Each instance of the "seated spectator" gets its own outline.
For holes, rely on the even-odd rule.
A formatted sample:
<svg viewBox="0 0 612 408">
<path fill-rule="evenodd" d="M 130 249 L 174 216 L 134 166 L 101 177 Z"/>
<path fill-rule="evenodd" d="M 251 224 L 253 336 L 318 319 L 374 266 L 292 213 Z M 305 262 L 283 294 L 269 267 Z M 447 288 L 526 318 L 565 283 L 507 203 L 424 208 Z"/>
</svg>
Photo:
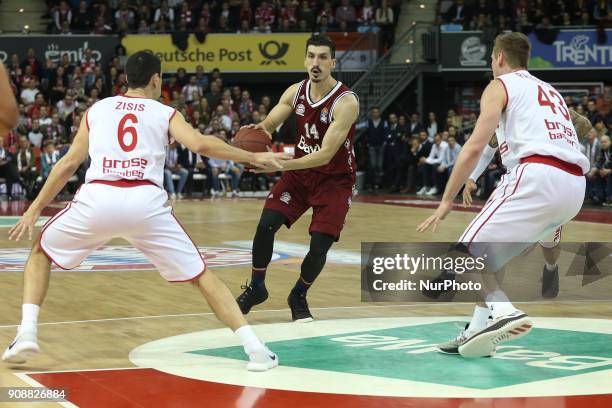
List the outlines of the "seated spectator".
<svg viewBox="0 0 612 408">
<path fill-rule="evenodd" d="M 4 146 L 4 136 L 0 135 L 0 177 L 4 178 L 6 186 L 7 196 L 9 200 L 12 200 L 12 188 L 14 184 L 19 182 L 19 174 L 16 166 L 14 160 L 13 156 Z"/>
<path fill-rule="evenodd" d="M 440 134 L 434 136 L 434 142 L 427 158 L 423 157 L 419 160 L 422 165 L 420 168 L 422 174 L 423 186 L 416 195 L 426 195 L 431 196 L 439 194 L 441 191 L 440 184 L 441 180 L 438 176 L 437 169 L 442 163 L 446 154 L 446 149 L 448 149 L 448 143 L 443 141 Z M 428 134 L 423 130 L 424 135 Z"/>
<path fill-rule="evenodd" d="M 24 87 L 20 94 L 21 101 L 26 105 L 29 105 L 34 103 L 37 94 L 41 93 L 40 92 L 34 79 L 29 79 L 24 82 Z"/>
<path fill-rule="evenodd" d="M 41 175 L 44 181 L 47 179 L 52 169 L 58 161 L 60 157 L 59 151 L 56 151 L 54 141 L 49 140 L 44 143 L 43 150 L 41 154 Z"/>
<path fill-rule="evenodd" d="M 38 118 L 40 126 L 47 126 L 51 125 L 52 121 L 51 117 L 48 115 L 47 108 L 46 106 L 41 106 L 39 110 L 39 118 Z"/>
<path fill-rule="evenodd" d="M 188 83 L 182 88 L 182 92 L 185 98 L 188 103 L 192 103 L 196 99 L 200 99 L 203 95 L 202 88 L 198 84 L 196 75 L 191 75 Z"/>
<path fill-rule="evenodd" d="M 189 171 L 185 187 L 186 196 L 192 196 L 194 189 L 194 180 L 193 178 L 194 174 L 201 174 L 206 176 L 206 178 L 203 182 L 203 195 L 207 195 L 210 188 L 212 177 L 211 169 L 207 162 L 206 158 L 203 157 L 198 154 L 193 152 L 186 148 L 182 148 L 179 160 L 181 166 Z"/>
<path fill-rule="evenodd" d="M 28 134 L 28 139 L 31 144 L 39 148 L 42 146 L 42 141 L 44 137 L 44 136 L 41 129 L 39 120 L 37 119 L 36 119 L 32 121 L 32 126 Z"/>
<path fill-rule="evenodd" d="M 78 101 L 75 101 L 71 93 L 67 93 L 65 97 L 56 104 L 57 110 L 61 120 L 66 120 L 67 117 L 72 114 L 79 105 Z"/>
<path fill-rule="evenodd" d="M 436 183 L 439 189 L 440 194 L 444 191 L 446 184 L 451 173 L 462 146 L 457 142 L 455 136 L 449 136 L 447 141 L 448 145 L 447 149 L 445 149 L 443 159 L 441 163 L 438 167 L 434 177 L 437 178 Z"/>
<path fill-rule="evenodd" d="M 62 31 L 63 22 L 67 22 L 69 26 L 72 22 L 72 11 L 66 1 L 61 1 L 58 8 L 57 7 L 53 14 L 54 29 L 53 31 L 57 33 Z"/>
<path fill-rule="evenodd" d="M 612 206 L 612 150 L 610 137 L 608 135 L 600 137 L 601 145 L 596 163 L 597 174 L 595 180 L 595 192 L 593 198 L 595 204 L 601 204 L 605 206 Z"/>
<path fill-rule="evenodd" d="M 33 185 L 38 175 L 38 173 L 35 164 L 35 155 L 29 141 L 26 136 L 21 135 L 18 139 L 18 148 L 13 158 L 14 165 L 16 166 L 20 180 L 20 183 L 26 191 L 26 196 L 33 189 Z"/>
<path fill-rule="evenodd" d="M 341 4 L 336 8 L 335 15 L 335 20 L 339 23 L 344 21 L 347 25 L 351 25 L 355 23 L 357 19 L 356 11 L 354 6 L 349 3 L 349 0 L 341 0 Z"/>
<path fill-rule="evenodd" d="M 182 194 L 189 175 L 189 171 L 181 166 L 179 162 L 179 157 L 180 153 L 176 142 L 175 141 L 169 145 L 167 149 L 166 159 L 164 173 L 164 177 L 166 189 L 170 195 L 171 200 L 176 200 L 178 195 L 178 200 L 183 198 Z M 172 177 L 175 173 L 179 178 L 177 189 L 175 189 Z"/>
<path fill-rule="evenodd" d="M 212 185 L 211 194 L 214 198 L 219 195 L 221 191 L 221 186 L 219 178 L 219 174 L 225 174 L 231 178 L 231 190 L 232 188 L 231 197 L 237 197 L 237 193 L 239 182 L 243 169 L 238 164 L 228 160 L 209 159 L 209 163 L 211 167 L 212 179 Z"/>
<path fill-rule="evenodd" d="M 428 140 L 427 131 L 423 130 L 418 133 L 418 136 L 412 136 L 413 138 L 416 137 L 418 141 L 418 147 L 415 153 L 415 157 L 417 161 L 416 167 L 417 183 L 417 187 L 421 186 L 417 192 L 417 195 L 424 195 L 431 187 L 430 185 L 426 184 L 426 180 L 424 176 L 426 171 L 424 167 L 426 166 L 426 160 L 429 156 L 431 152 L 433 144 L 432 142 Z"/>
</svg>

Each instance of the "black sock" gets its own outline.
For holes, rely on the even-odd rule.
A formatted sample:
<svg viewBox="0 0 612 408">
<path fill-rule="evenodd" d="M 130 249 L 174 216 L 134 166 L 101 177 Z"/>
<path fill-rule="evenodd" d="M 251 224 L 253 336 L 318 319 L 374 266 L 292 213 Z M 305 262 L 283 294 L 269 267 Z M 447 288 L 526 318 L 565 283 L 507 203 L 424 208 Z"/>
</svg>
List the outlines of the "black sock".
<svg viewBox="0 0 612 408">
<path fill-rule="evenodd" d="M 312 284 L 313 283 L 308 283 L 304 281 L 302 277 L 300 277 L 296 282 L 296 283 L 292 291 L 296 294 L 300 295 L 308 291 L 308 290 Z"/>
<path fill-rule="evenodd" d="M 252 273 L 251 280 L 253 285 L 265 285 L 266 269 L 266 268 L 261 269 L 253 268 L 252 269 Z"/>
</svg>

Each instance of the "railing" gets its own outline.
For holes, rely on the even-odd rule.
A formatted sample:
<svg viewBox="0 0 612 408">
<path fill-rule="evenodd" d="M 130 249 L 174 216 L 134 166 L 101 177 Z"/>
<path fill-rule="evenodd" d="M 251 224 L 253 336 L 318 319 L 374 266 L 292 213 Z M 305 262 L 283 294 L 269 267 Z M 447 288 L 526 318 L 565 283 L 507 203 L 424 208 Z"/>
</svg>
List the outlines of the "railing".
<svg viewBox="0 0 612 408">
<path fill-rule="evenodd" d="M 413 22 L 409 29 L 399 36 L 392 47 L 375 63 L 369 71 L 359 78 L 352 87 L 360 99 L 360 120 L 364 119 L 370 107 L 377 106 L 384 110 L 408 85 L 418 74 L 418 64 L 420 57 L 417 52 L 422 34 L 431 30 L 431 24 Z"/>
</svg>

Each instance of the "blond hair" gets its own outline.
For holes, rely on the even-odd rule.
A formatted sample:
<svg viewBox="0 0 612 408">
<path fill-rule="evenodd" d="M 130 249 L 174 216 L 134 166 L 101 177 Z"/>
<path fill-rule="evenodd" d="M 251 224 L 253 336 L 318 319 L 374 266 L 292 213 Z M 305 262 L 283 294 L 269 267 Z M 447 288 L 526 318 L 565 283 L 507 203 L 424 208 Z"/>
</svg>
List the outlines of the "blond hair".
<svg viewBox="0 0 612 408">
<path fill-rule="evenodd" d="M 531 49 L 531 45 L 527 36 L 518 32 L 512 32 L 500 34 L 496 37 L 493 51 L 496 56 L 501 52 L 502 52 L 508 64 L 512 68 L 527 68 Z"/>
</svg>

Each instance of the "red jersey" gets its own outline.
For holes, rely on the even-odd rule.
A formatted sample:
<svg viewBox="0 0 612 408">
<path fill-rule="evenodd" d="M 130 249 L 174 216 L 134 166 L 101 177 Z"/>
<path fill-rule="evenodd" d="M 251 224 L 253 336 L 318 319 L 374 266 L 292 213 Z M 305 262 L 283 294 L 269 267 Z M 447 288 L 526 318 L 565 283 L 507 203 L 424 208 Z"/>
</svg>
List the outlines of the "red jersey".
<svg viewBox="0 0 612 408">
<path fill-rule="evenodd" d="M 293 107 L 297 120 L 297 129 L 295 145 L 295 158 L 301 157 L 321 149 L 321 145 L 332 120 L 335 105 L 343 96 L 352 95 L 358 96 L 339 80 L 330 92 L 316 103 L 310 99 L 310 80 L 304 80 L 300 84 L 293 101 Z M 350 174 L 355 174 L 356 166 L 353 147 L 355 131 L 354 123 L 348 133 L 345 141 L 328 164 L 307 170 L 333 175 Z"/>
</svg>

